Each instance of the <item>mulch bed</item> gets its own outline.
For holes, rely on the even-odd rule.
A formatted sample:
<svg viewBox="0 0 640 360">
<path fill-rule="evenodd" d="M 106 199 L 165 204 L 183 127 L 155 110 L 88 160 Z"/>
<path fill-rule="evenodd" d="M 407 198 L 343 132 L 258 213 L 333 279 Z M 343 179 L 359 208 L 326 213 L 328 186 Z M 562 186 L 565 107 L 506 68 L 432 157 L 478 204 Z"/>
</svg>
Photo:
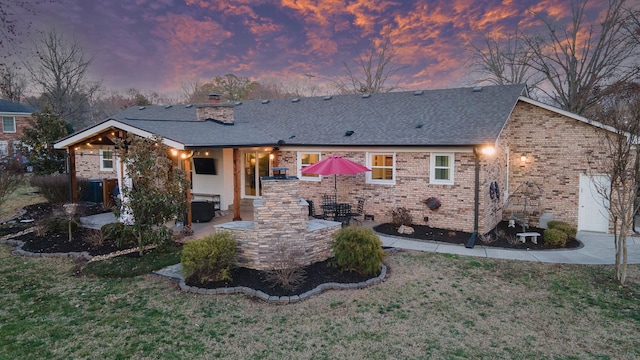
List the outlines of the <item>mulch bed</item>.
<svg viewBox="0 0 640 360">
<path fill-rule="evenodd" d="M 25 243 L 22 247 L 23 250 L 34 253 L 58 253 L 81 252 L 87 252 L 92 256 L 109 254 L 123 249 L 118 248 L 114 242 L 105 241 L 101 244 L 93 243 L 92 239 L 98 239 L 99 231 L 85 228 L 80 228 L 72 234 L 72 239 L 70 242 L 68 233 L 49 233 L 43 236 L 39 236 L 34 232 L 22 235 L 14 238 L 15 240 L 19 240 Z"/>
<path fill-rule="evenodd" d="M 324 261 L 312 264 L 303 268 L 305 276 L 303 280 L 295 289 L 285 288 L 269 281 L 267 277 L 269 275 L 264 271 L 260 271 L 243 267 L 233 269 L 231 273 L 232 281 L 208 281 L 202 282 L 193 275 L 184 280 L 187 285 L 201 288 L 212 289 L 228 287 L 238 287 L 243 286 L 258 290 L 273 296 L 289 296 L 302 294 L 324 283 L 356 283 L 366 281 L 378 275 L 372 276 L 363 275 L 353 272 L 341 272 L 336 268 L 331 266 L 332 258 Z"/>
<path fill-rule="evenodd" d="M 522 226 L 508 227 L 508 221 L 502 221 L 495 229 L 490 232 L 491 236 L 491 241 L 486 241 L 485 237 L 478 236 L 475 241 L 475 245 L 510 249 L 529 250 L 557 250 L 559 247 L 545 245 L 542 237 L 545 229 L 534 227 L 527 228 L 527 232 L 537 232 L 542 235 L 538 238 L 538 244 L 533 244 L 529 238 L 523 243 L 513 241 L 516 237 L 516 233 L 522 232 Z M 412 234 L 401 234 L 397 232 L 397 227 L 389 223 L 385 223 L 374 227 L 374 231 L 383 234 L 408 238 L 415 240 L 442 242 L 452 244 L 466 244 L 472 234 L 467 232 L 455 231 L 416 224 L 410 226 L 416 231 Z M 570 249 L 580 248 L 581 244 L 578 240 L 570 237 L 565 248 Z M 497 232 L 504 236 L 496 236 Z"/>
</svg>

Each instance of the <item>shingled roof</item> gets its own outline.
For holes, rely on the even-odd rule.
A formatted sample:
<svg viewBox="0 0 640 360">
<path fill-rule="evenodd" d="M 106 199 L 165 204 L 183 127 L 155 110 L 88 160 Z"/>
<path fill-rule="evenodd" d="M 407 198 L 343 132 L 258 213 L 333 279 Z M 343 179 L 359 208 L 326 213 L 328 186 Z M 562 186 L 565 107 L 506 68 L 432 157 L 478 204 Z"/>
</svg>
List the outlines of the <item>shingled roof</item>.
<svg viewBox="0 0 640 360">
<path fill-rule="evenodd" d="M 258 146 L 262 145 L 347 146 L 367 145 L 380 146 L 464 146 L 495 142 L 520 97 L 525 91 L 525 85 L 509 85 L 478 88 L 464 88 L 401 92 L 365 95 L 347 95 L 293 99 L 253 100 L 236 103 L 234 107 L 234 124 L 230 126 L 214 121 L 196 121 L 196 106 L 188 105 L 133 107 L 114 115 L 112 119 L 147 132 L 159 135 L 190 147 Z"/>
<path fill-rule="evenodd" d="M 7 100 L 0 99 L 0 113 L 18 113 L 29 114 L 37 111 L 38 110 L 30 106 L 24 105 Z"/>
</svg>

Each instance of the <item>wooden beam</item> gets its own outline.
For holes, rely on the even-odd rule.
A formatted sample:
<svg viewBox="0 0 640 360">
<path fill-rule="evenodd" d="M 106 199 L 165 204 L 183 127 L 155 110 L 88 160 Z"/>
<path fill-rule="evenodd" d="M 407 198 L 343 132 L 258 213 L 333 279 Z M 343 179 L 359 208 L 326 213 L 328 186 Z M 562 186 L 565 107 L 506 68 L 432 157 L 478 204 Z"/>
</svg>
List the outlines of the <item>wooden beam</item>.
<svg viewBox="0 0 640 360">
<path fill-rule="evenodd" d="M 76 171 L 76 159 L 75 150 L 73 146 L 67 148 L 69 156 L 69 170 L 68 168 L 70 178 L 71 196 L 71 201 L 74 203 L 78 203 L 79 200 L 78 197 L 77 176 Z"/>
<path fill-rule="evenodd" d="M 186 192 L 187 210 L 187 217 L 185 226 L 191 227 L 192 223 L 192 217 L 191 198 L 192 200 L 191 187 L 192 180 L 191 175 L 191 159 L 187 159 L 183 160 L 184 166 L 184 170 L 186 174 L 186 178 L 189 185 Z"/>
<path fill-rule="evenodd" d="M 233 171 L 234 175 L 233 182 L 234 193 L 233 210 L 234 214 L 233 221 L 240 221 L 242 220 L 240 212 L 241 192 L 240 179 L 241 181 L 241 167 L 240 150 L 234 147 L 233 152 Z"/>
</svg>

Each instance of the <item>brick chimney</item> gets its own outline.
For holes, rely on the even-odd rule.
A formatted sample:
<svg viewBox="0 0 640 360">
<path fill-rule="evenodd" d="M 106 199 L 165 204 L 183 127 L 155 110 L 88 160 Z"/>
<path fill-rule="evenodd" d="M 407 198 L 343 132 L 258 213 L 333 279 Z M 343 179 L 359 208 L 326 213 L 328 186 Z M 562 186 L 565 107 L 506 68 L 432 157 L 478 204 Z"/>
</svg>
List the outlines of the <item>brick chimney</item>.
<svg viewBox="0 0 640 360">
<path fill-rule="evenodd" d="M 208 95 L 208 102 L 211 103 L 220 103 L 221 98 L 221 94 L 212 93 Z"/>
<path fill-rule="evenodd" d="M 217 102 L 212 102 L 201 104 L 196 104 L 196 119 L 199 121 L 203 121 L 210 120 L 227 125 L 234 125 L 234 103 L 220 103 L 218 98 Z"/>
</svg>

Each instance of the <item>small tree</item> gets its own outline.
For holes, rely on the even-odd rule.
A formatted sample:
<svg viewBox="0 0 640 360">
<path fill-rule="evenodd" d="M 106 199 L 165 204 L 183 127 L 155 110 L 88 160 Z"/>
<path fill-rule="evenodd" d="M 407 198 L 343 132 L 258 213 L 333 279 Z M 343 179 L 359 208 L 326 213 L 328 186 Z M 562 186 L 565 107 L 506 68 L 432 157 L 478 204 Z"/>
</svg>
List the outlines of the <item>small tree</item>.
<svg viewBox="0 0 640 360">
<path fill-rule="evenodd" d="M 16 189 L 22 181 L 23 177 L 22 164 L 10 157 L 0 157 L 0 209 L 3 206 L 4 202 Z"/>
<path fill-rule="evenodd" d="M 33 171 L 37 174 L 45 174 L 60 173 L 64 172 L 65 166 L 65 152 L 53 149 L 53 143 L 57 140 L 69 134 L 67 124 L 59 116 L 55 114 L 49 109 L 45 109 L 41 112 L 33 113 L 29 123 L 30 126 L 25 128 L 21 141 L 21 151 L 26 154 L 33 167 Z"/>
<path fill-rule="evenodd" d="M 184 171 L 175 167 L 169 153 L 169 148 L 163 144 L 161 137 L 143 138 L 130 134 L 126 141 L 119 141 L 118 146 L 122 149 L 128 149 L 123 154 L 122 158 L 126 166 L 127 175 L 132 181 L 133 186 L 121 188 L 123 199 L 127 199 L 123 204 L 133 214 L 134 222 L 131 226 L 136 236 L 136 241 L 142 254 L 144 246 L 153 243 L 161 243 L 170 239 L 171 232 L 165 227 L 165 223 L 186 212 L 186 192 L 188 185 Z"/>
<path fill-rule="evenodd" d="M 608 181 L 604 182 L 594 181 L 596 190 L 602 197 L 609 212 L 613 226 L 615 246 L 615 258 L 616 278 L 621 284 L 625 284 L 627 273 L 627 236 L 633 229 L 634 217 L 638 210 L 640 205 L 637 200 L 638 195 L 639 171 L 638 145 L 640 138 L 640 84 L 618 83 L 608 89 L 602 97 L 597 109 L 593 110 L 593 118 L 600 122 L 612 127 L 611 131 L 602 130 L 600 143 L 607 149 L 604 156 L 599 157 L 595 154 L 591 154 L 590 159 L 596 172 L 605 174 Z"/>
</svg>

